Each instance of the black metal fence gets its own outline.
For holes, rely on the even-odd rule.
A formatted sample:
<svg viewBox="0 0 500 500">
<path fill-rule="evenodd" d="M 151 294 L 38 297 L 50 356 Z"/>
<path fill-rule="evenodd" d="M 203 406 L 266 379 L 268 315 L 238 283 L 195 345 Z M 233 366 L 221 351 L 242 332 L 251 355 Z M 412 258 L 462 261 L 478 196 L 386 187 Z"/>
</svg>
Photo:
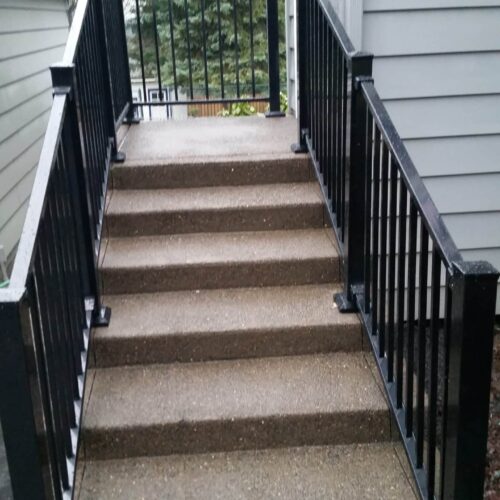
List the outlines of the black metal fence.
<svg viewBox="0 0 500 500">
<path fill-rule="evenodd" d="M 129 74 L 123 70 L 110 72 L 110 68 L 127 65 L 125 35 L 109 43 L 117 34 L 117 29 L 104 24 L 103 7 L 111 8 L 107 0 L 79 0 L 62 62 L 52 67 L 54 99 L 24 226 L 8 288 L 0 290 L 0 415 L 13 494 L 16 499 L 47 498 L 70 498 L 73 491 L 89 342 L 89 327 L 108 324 L 110 311 L 101 305 L 97 273 L 98 257 L 109 166 L 116 153 L 116 129 L 131 108 Z M 121 2 L 114 2 L 114 9 L 121 8 Z"/>
<path fill-rule="evenodd" d="M 171 114 L 171 106 L 192 104 L 269 102 L 268 116 L 282 116 L 280 109 L 280 37 L 284 43 L 284 19 L 279 23 L 278 0 L 186 0 L 179 2 L 172 0 L 125 0 L 127 33 L 133 77 L 140 83 L 134 105 L 140 108 L 140 116 L 148 116 L 144 111 L 156 106 L 164 107 L 167 112 L 165 118 Z"/>
<path fill-rule="evenodd" d="M 331 5 L 323 0 L 298 0 L 299 96 L 299 143 L 293 147 L 297 151 L 310 151 L 343 253 L 345 290 L 335 297 L 341 311 L 358 311 L 372 347 L 392 411 L 403 441 L 421 498 L 481 499 L 483 495 L 494 321 L 498 272 L 488 263 L 463 261 L 378 95 L 371 77 L 372 55 L 355 51 Z"/>
</svg>

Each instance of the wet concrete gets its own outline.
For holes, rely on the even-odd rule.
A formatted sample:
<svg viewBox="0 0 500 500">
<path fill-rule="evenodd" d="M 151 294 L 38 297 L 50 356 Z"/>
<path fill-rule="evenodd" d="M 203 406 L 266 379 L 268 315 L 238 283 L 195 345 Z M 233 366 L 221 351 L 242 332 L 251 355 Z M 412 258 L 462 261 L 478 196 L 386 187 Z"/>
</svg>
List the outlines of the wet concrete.
<svg viewBox="0 0 500 500">
<path fill-rule="evenodd" d="M 310 447 L 224 453 L 129 459 L 87 463 L 79 500 L 120 500 L 144 498 L 155 499 L 225 499 L 230 500 L 285 499 L 313 499 L 362 500 L 383 499 L 388 500 L 417 499 L 398 455 L 399 444 L 386 443 L 365 445 Z"/>
<path fill-rule="evenodd" d="M 199 118 L 180 121 L 144 122 L 129 129 L 122 148 L 126 153 L 128 162 L 135 161 L 147 162 L 151 160 L 166 159 L 174 160 L 199 158 L 205 160 L 216 157 L 228 159 L 230 157 L 252 157 L 256 155 L 293 155 L 289 147 L 297 135 L 297 121 L 292 117 L 276 119 L 267 119 L 263 117 L 229 118 Z"/>
</svg>

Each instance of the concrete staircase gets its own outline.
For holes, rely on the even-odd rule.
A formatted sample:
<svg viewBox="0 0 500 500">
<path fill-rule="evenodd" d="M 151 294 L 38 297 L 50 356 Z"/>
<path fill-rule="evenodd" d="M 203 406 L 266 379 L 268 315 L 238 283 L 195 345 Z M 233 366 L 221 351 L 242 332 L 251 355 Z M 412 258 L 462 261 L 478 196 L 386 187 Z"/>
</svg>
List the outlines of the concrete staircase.
<svg viewBox="0 0 500 500">
<path fill-rule="evenodd" d="M 132 160 L 114 168 L 106 219 L 107 242 L 102 253 L 101 272 L 105 303 L 114 309 L 110 328 L 93 331 L 93 367 L 88 377 L 77 499 L 151 499 L 370 498 L 397 499 L 414 496 L 399 445 L 391 440 L 390 417 L 369 354 L 364 352 L 360 325 L 355 315 L 341 315 L 333 305 L 332 294 L 339 289 L 339 258 L 331 229 L 325 226 L 322 198 L 307 158 L 288 154 L 294 122 L 251 119 L 233 122 L 227 144 L 206 153 L 207 144 L 192 145 L 200 157 L 167 157 L 166 146 L 157 146 L 155 159 L 141 150 L 141 134 L 159 134 L 159 124 L 143 124 L 130 130 L 126 152 Z M 260 156 L 231 156 L 227 150 L 234 141 L 241 141 L 250 122 L 261 131 L 254 133 L 252 149 L 267 148 L 266 127 L 282 138 Z M 212 128 L 221 120 L 191 120 L 192 141 L 209 141 Z M 163 124 L 175 149 L 172 133 L 182 135 L 185 125 Z"/>
</svg>

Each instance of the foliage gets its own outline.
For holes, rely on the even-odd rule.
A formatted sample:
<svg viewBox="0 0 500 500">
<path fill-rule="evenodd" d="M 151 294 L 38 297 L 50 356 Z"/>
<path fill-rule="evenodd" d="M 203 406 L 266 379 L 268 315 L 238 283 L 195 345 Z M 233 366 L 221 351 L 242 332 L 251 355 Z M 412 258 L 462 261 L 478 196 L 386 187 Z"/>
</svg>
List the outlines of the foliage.
<svg viewBox="0 0 500 500">
<path fill-rule="evenodd" d="M 235 117 L 244 116 L 250 116 L 256 114 L 256 110 L 254 106 L 247 102 L 240 102 L 238 103 L 233 103 L 229 104 L 228 108 L 226 108 L 219 112 L 219 116 L 227 117 L 232 116 L 237 116 Z"/>
<path fill-rule="evenodd" d="M 280 92 L 280 109 L 281 111 L 286 113 L 288 110 L 288 101 L 287 94 L 283 93 L 285 92 Z"/>
<path fill-rule="evenodd" d="M 163 86 L 173 87 L 177 83 L 179 90 L 190 96 L 190 70 L 194 96 L 204 97 L 206 83 L 211 97 L 222 95 L 220 57 L 224 78 L 224 97 L 235 97 L 238 79 L 242 96 L 252 95 L 252 82 L 255 78 L 256 95 L 267 93 L 268 84 L 266 14 L 266 0 L 139 0 L 145 78 L 157 78 L 157 67 L 154 30 L 154 12 L 157 25 L 160 74 Z M 140 54 L 135 1 L 128 0 L 125 6 L 131 73 L 136 77 L 141 77 Z M 284 0 L 279 0 L 280 32 L 280 69 L 282 82 L 286 77 L 286 63 L 284 47 Z M 251 39 L 251 24 L 253 28 L 253 58 Z M 220 15 L 220 40 L 219 35 L 219 11 Z M 252 25 L 250 21 L 250 7 L 252 15 Z M 205 52 L 206 56 L 206 75 L 205 70 Z M 174 75 L 174 58 L 176 71 Z M 172 48 L 172 38 L 175 42 Z"/>
</svg>

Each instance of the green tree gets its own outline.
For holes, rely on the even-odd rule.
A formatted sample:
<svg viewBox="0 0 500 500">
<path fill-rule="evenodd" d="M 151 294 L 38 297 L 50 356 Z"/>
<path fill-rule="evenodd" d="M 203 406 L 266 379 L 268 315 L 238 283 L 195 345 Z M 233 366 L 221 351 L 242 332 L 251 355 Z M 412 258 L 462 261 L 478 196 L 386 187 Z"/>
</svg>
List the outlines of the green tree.
<svg viewBox="0 0 500 500">
<path fill-rule="evenodd" d="M 256 93 L 262 95 L 267 93 L 268 84 L 266 14 L 266 0 L 139 0 L 139 4 L 145 74 L 146 78 L 157 78 L 153 9 L 155 9 L 159 49 L 159 61 L 162 86 L 174 87 L 173 55 L 175 54 L 175 75 L 179 89 L 188 96 L 190 92 L 190 59 L 194 97 L 203 97 L 205 93 L 205 77 L 208 84 L 210 97 L 221 97 L 220 58 L 222 54 L 222 62 L 225 97 L 236 97 L 237 80 L 238 76 L 241 96 L 249 96 L 252 92 L 252 74 L 254 74 Z M 136 78 L 141 76 L 139 43 L 135 0 L 129 0 L 126 5 L 127 30 L 131 71 Z M 282 82 L 286 79 L 286 65 L 284 41 L 284 0 L 279 0 L 280 31 L 280 70 Z M 253 57 L 252 59 L 251 27 L 253 25 Z M 207 69 L 205 74 L 205 53 L 206 51 Z M 221 36 L 219 38 L 219 11 Z"/>
</svg>

